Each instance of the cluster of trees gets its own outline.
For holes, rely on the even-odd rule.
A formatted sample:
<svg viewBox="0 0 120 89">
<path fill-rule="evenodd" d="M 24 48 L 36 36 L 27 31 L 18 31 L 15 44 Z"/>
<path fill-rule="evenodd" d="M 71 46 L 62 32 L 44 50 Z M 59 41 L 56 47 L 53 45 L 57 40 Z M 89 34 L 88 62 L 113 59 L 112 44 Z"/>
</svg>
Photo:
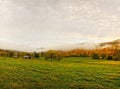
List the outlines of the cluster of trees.
<svg viewBox="0 0 120 89">
<path fill-rule="evenodd" d="M 92 59 L 102 59 L 115 60 L 117 61 L 120 60 L 120 46 L 118 42 L 117 44 L 112 42 L 110 44 L 109 42 L 109 46 L 107 43 L 107 47 L 102 48 L 103 45 L 102 45 L 96 49 L 92 57 L 94 58 Z"/>
<path fill-rule="evenodd" d="M 14 57 L 12 56 L 16 55 L 17 51 L 8 50 L 4 50 L 0 49 L 0 56 L 5 57 Z"/>
<path fill-rule="evenodd" d="M 118 61 L 119 60 L 120 62 L 120 50 L 118 49 L 113 49 L 109 47 L 110 48 L 99 49 L 94 52 L 92 56 L 94 60 L 95 59 L 103 59 L 114 60 Z"/>
<path fill-rule="evenodd" d="M 40 56 L 40 54 L 36 52 L 33 53 L 29 52 L 24 52 L 11 50 L 4 50 L 0 49 L 0 56 L 3 57 L 12 57 L 17 58 L 27 56 L 29 56 L 33 58 L 39 58 Z"/>
<path fill-rule="evenodd" d="M 52 60 L 50 61 L 55 60 L 56 60 L 60 61 L 64 56 L 64 52 L 62 51 L 56 50 L 58 51 L 54 50 L 47 50 L 49 51 L 45 52 L 45 59 L 47 60 Z"/>
<path fill-rule="evenodd" d="M 68 51 L 53 50 L 49 50 L 45 52 L 38 52 L 40 53 L 36 52 L 31 53 L 25 52 L 14 51 L 8 50 L 1 50 L 0 48 L 0 56 L 9 57 L 14 57 L 19 58 L 17 57 L 22 57 L 26 56 L 26 55 L 31 57 L 34 58 L 45 58 L 47 60 L 51 60 L 51 61 L 55 60 L 59 61 L 63 59 L 63 57 L 92 57 L 94 59 L 102 59 L 115 60 L 119 60 L 120 62 L 120 46 L 118 45 L 114 45 L 114 44 L 111 46 L 105 47 L 101 47 L 104 45 L 102 45 L 99 47 L 98 47 L 95 49 L 88 50 L 84 49 L 75 49 Z"/>
<path fill-rule="evenodd" d="M 46 56 L 46 59 L 51 59 L 49 60 L 58 59 L 60 58 L 60 60 L 64 57 L 92 57 L 94 59 L 104 59 L 113 60 L 120 61 L 120 46 L 118 45 L 111 45 L 113 46 L 103 47 L 98 47 L 95 49 L 88 50 L 84 49 L 75 49 L 68 51 L 60 51 L 50 50 L 45 53 L 46 54 L 45 58 Z"/>
</svg>

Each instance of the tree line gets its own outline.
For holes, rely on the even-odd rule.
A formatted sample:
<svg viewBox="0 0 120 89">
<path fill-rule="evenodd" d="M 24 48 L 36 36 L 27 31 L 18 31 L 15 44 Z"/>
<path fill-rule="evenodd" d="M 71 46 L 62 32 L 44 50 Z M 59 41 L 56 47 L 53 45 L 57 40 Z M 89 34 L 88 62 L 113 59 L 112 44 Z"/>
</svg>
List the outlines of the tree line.
<svg viewBox="0 0 120 89">
<path fill-rule="evenodd" d="M 17 58 L 21 57 L 28 56 L 32 58 L 42 59 L 43 57 L 45 60 L 49 60 L 51 61 L 55 60 L 59 61 L 63 59 L 65 57 L 92 57 L 94 59 L 102 59 L 115 60 L 120 61 L 120 49 L 119 45 L 111 45 L 113 46 L 104 47 L 100 46 L 95 49 L 77 49 L 79 48 L 67 51 L 55 50 L 50 50 L 43 52 L 22 52 L 18 51 L 6 50 L 0 50 L 0 56 L 7 57 L 13 57 Z"/>
</svg>

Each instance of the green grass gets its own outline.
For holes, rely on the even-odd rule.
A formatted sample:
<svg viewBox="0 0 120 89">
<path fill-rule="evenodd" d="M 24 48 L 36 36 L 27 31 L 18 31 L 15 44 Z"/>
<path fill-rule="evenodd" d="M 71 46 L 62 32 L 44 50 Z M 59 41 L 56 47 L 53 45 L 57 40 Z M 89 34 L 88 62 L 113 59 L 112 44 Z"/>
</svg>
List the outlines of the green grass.
<svg viewBox="0 0 120 89">
<path fill-rule="evenodd" d="M 0 89 L 120 89 L 120 62 L 118 61 L 97 60 L 94 60 L 90 58 L 80 57 L 72 57 L 70 58 L 65 58 L 61 61 L 59 62 L 55 61 L 51 62 L 52 61 L 38 60 L 33 59 L 31 60 L 20 59 L 4 58 L 0 58 Z"/>
</svg>

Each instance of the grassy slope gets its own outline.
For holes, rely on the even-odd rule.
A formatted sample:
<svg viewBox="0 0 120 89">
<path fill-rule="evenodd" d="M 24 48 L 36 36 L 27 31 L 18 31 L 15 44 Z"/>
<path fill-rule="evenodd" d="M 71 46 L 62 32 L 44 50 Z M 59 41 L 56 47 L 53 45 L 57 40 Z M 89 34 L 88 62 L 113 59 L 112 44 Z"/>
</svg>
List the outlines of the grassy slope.
<svg viewBox="0 0 120 89">
<path fill-rule="evenodd" d="M 0 61 L 0 89 L 120 89 L 120 62 L 116 61 L 97 60 L 93 60 L 89 58 L 66 58 L 60 62 L 55 62 L 40 60 L 33 60 L 13 59 L 5 59 L 1 58 Z"/>
</svg>

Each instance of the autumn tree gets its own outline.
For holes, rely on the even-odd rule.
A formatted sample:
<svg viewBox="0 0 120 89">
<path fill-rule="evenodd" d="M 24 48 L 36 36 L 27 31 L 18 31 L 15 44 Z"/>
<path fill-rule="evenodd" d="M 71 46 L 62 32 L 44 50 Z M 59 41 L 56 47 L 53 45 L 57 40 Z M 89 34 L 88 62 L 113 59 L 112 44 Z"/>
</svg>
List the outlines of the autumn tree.
<svg viewBox="0 0 120 89">
<path fill-rule="evenodd" d="M 52 61 L 55 57 L 56 53 L 55 55 L 56 52 L 53 50 L 48 50 L 45 55 L 45 59 L 47 60 L 51 60 Z"/>
<path fill-rule="evenodd" d="M 59 61 L 63 59 L 64 55 L 64 52 L 60 51 L 56 51 L 55 59 Z"/>
<path fill-rule="evenodd" d="M 55 60 L 56 60 L 60 61 L 64 56 L 63 52 L 61 51 L 52 50 L 48 50 L 46 53 L 45 58 L 47 60 L 52 60 L 50 61 Z"/>
</svg>

